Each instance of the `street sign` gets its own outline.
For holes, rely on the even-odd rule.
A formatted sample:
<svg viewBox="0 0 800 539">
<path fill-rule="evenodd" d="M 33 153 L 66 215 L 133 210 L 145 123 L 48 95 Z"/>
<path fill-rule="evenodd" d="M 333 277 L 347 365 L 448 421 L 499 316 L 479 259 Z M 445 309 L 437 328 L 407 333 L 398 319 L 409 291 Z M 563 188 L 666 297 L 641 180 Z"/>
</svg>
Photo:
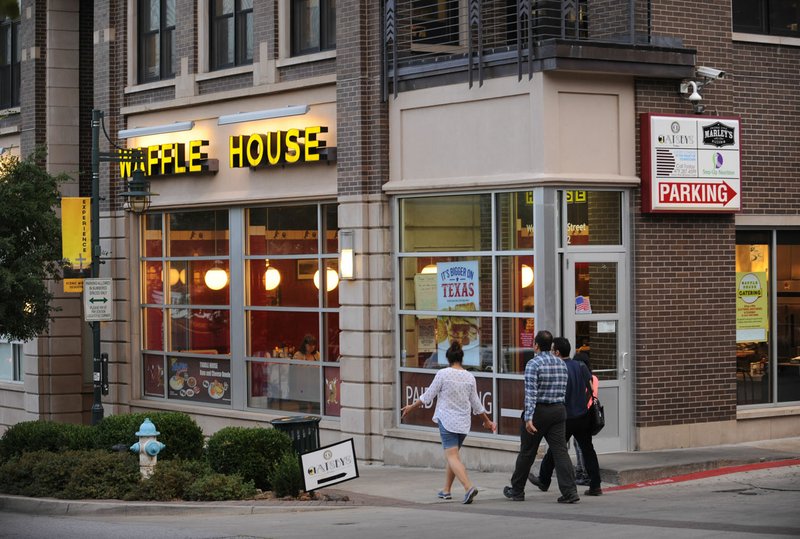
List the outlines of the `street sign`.
<svg viewBox="0 0 800 539">
<path fill-rule="evenodd" d="M 109 321 L 113 319 L 113 304 L 112 279 L 107 279 L 93 278 L 84 280 L 84 289 L 83 293 L 84 303 L 84 315 L 85 321 Z"/>
</svg>

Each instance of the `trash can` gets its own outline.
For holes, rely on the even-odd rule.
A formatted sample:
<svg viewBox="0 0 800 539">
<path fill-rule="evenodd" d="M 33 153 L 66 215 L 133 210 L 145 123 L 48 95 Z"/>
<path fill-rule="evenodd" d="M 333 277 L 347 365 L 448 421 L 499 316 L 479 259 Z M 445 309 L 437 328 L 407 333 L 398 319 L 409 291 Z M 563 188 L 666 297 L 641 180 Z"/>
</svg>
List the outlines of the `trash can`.
<svg viewBox="0 0 800 539">
<path fill-rule="evenodd" d="M 295 451 L 299 454 L 318 449 L 320 445 L 319 436 L 319 423 L 322 418 L 315 416 L 303 416 L 301 417 L 288 417 L 272 420 L 270 422 L 274 428 L 287 434 L 292 440 Z"/>
</svg>

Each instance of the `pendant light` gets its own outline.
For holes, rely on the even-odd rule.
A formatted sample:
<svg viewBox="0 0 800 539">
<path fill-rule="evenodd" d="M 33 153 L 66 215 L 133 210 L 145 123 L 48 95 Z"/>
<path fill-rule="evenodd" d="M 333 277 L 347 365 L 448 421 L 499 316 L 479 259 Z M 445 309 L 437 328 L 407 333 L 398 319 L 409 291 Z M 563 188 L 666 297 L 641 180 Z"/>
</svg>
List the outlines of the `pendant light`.
<svg viewBox="0 0 800 539">
<path fill-rule="evenodd" d="M 268 259 L 265 261 L 266 267 L 264 274 L 264 284 L 265 290 L 270 291 L 276 289 L 279 285 L 281 280 L 281 276 L 279 271 L 275 268 L 271 266 Z"/>
<path fill-rule="evenodd" d="M 214 267 L 208 270 L 205 274 L 204 280 L 207 287 L 212 290 L 220 290 L 228 284 L 228 276 L 226 271 L 221 267 L 223 262 L 218 260 L 214 262 Z M 217 211 L 214 209 L 214 254 L 216 257 L 217 251 Z"/>
<path fill-rule="evenodd" d="M 526 264 L 521 264 L 521 284 L 522 288 L 526 288 L 530 287 L 533 283 L 534 277 L 533 269 Z"/>
<path fill-rule="evenodd" d="M 329 292 L 335 289 L 338 285 L 339 281 L 339 277 L 337 272 L 329 267 L 326 267 L 326 290 Z M 313 274 L 313 282 L 316 288 L 319 289 L 320 285 L 319 281 L 320 275 L 319 269 Z"/>
</svg>

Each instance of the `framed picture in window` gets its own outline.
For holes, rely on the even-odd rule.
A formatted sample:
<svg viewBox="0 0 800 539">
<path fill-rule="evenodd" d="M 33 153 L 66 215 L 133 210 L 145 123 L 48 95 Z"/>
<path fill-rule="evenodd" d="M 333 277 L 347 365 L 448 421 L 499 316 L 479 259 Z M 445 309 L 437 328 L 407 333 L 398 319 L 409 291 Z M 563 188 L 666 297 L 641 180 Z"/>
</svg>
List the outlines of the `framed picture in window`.
<svg viewBox="0 0 800 539">
<path fill-rule="evenodd" d="M 297 260 L 297 280 L 308 280 L 312 279 L 314 274 L 317 270 L 317 260 Z"/>
</svg>

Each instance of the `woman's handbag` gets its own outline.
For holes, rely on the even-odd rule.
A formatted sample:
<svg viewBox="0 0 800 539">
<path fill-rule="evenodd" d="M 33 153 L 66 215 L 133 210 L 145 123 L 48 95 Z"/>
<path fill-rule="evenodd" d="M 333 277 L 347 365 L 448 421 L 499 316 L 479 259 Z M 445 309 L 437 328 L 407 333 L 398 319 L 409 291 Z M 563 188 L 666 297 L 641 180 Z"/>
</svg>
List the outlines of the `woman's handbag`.
<svg viewBox="0 0 800 539">
<path fill-rule="evenodd" d="M 598 434 L 605 426 L 605 419 L 604 408 L 597 397 L 592 397 L 592 404 L 589 410 L 589 414 L 591 429 L 590 429 L 593 436 Z"/>
</svg>

